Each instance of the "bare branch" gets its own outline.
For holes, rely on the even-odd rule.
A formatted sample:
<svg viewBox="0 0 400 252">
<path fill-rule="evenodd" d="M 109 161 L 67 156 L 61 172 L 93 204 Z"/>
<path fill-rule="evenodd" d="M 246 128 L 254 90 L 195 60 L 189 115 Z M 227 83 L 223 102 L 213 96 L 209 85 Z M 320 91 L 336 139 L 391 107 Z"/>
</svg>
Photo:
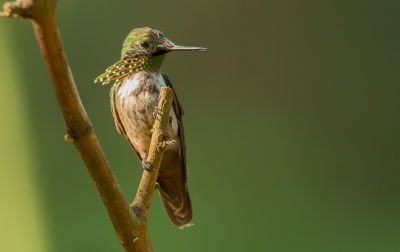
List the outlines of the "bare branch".
<svg viewBox="0 0 400 252">
<path fill-rule="evenodd" d="M 170 115 L 169 112 L 171 110 L 172 102 L 174 95 L 174 91 L 168 87 L 163 87 L 160 92 L 158 106 L 158 113 L 156 113 L 156 119 L 153 126 L 153 131 L 148 154 L 147 160 L 151 166 L 157 170 L 153 172 L 144 172 L 134 201 L 131 205 L 133 207 L 141 210 L 146 218 L 147 219 L 151 203 L 155 188 L 156 181 L 165 147 L 175 143 L 175 141 L 168 141 L 170 137 L 166 134 Z"/>
<path fill-rule="evenodd" d="M 91 123 L 82 104 L 71 73 L 68 62 L 64 53 L 55 20 L 54 14 L 57 0 L 18 0 L 17 1 L 5 3 L 0 16 L 9 17 L 19 17 L 31 20 L 40 49 L 50 78 L 55 95 L 65 123 L 66 134 L 64 139 L 74 144 L 93 180 L 110 217 L 118 240 L 126 251 L 154 251 L 147 230 L 147 218 L 164 149 L 172 141 L 166 141 L 165 134 L 173 97 L 173 91 L 168 88 L 163 88 L 160 95 L 159 106 L 160 115 L 155 122 L 148 160 L 158 171 L 149 173 L 145 170 L 133 205 L 129 206 L 104 154 L 95 134 Z"/>
</svg>

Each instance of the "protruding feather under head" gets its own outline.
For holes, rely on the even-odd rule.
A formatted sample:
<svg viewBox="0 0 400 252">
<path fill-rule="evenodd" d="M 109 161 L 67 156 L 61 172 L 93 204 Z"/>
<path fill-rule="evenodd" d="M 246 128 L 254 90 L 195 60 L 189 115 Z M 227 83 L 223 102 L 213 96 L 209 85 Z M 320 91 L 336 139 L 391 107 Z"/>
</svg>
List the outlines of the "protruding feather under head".
<svg viewBox="0 0 400 252">
<path fill-rule="evenodd" d="M 121 55 L 121 60 L 117 62 L 113 65 L 106 69 L 106 72 L 102 74 L 95 79 L 95 83 L 100 82 L 106 84 L 114 80 L 118 82 L 121 78 L 142 70 L 159 71 L 163 58 L 157 57 L 172 51 L 205 51 L 207 48 L 196 47 L 177 46 L 171 41 L 160 31 L 146 27 L 141 28 L 135 28 L 129 33 L 123 44 Z"/>
</svg>

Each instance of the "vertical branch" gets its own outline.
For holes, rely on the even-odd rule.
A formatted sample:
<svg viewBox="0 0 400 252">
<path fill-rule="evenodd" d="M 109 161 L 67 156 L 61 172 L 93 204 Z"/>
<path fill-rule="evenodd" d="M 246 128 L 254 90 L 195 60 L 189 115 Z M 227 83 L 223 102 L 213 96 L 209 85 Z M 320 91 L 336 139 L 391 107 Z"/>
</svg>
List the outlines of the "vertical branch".
<svg viewBox="0 0 400 252">
<path fill-rule="evenodd" d="M 172 102 L 174 95 L 174 91 L 168 87 L 163 87 L 160 92 L 156 117 L 153 127 L 153 131 L 148 154 L 147 160 L 151 166 L 157 170 L 149 173 L 144 170 L 136 196 L 131 206 L 143 210 L 143 215 L 147 218 L 155 188 L 155 185 L 165 147 L 172 144 L 176 141 L 168 141 L 168 137 L 166 134 L 169 121 L 171 106 L 172 108 Z"/>
</svg>

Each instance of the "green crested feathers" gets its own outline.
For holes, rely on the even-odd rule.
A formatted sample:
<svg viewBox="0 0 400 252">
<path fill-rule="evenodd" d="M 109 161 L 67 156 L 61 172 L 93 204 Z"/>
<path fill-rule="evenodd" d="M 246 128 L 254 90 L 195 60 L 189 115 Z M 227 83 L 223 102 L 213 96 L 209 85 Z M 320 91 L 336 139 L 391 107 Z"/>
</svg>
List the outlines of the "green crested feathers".
<svg viewBox="0 0 400 252">
<path fill-rule="evenodd" d="M 155 56 L 151 55 L 157 51 L 157 46 L 172 46 L 175 44 L 167 39 L 160 31 L 145 27 L 143 28 L 137 28 L 132 30 L 124 40 L 121 53 L 121 60 L 107 68 L 105 72 L 97 77 L 94 82 L 99 82 L 106 84 L 114 80 L 117 82 L 123 78 L 140 71 L 147 71 L 158 72 L 165 57 L 163 54 Z M 142 43 L 147 43 L 145 48 Z"/>
</svg>

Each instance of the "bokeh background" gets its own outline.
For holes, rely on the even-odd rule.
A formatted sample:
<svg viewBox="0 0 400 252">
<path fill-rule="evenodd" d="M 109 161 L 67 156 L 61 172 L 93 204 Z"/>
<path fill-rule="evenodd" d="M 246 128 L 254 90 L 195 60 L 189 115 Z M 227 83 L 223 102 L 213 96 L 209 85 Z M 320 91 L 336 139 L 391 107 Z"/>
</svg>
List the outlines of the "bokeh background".
<svg viewBox="0 0 400 252">
<path fill-rule="evenodd" d="M 177 44 L 208 47 L 207 53 L 170 53 L 164 62 L 163 71 L 169 75 L 185 109 L 184 119 L 188 150 L 189 184 L 194 210 L 194 226 L 180 230 L 171 225 L 156 195 L 152 208 L 149 222 L 150 236 L 157 251 L 347 251 L 380 252 L 399 251 L 400 247 L 400 26 L 400 1 L 312 1 L 246 1 L 242 0 L 146 1 L 58 1 L 57 18 L 64 47 L 84 105 L 92 121 L 96 133 L 128 200 L 133 200 L 142 170 L 129 145 L 116 131 L 109 107 L 108 92 L 111 85 L 93 84 L 93 80 L 109 66 L 119 59 L 122 42 L 132 28 L 147 26 L 159 29 Z M 30 23 L 26 21 L 0 18 L 0 76 L 1 82 L 0 105 L 0 251 L 122 251 L 97 191 L 72 144 L 63 141 L 64 127 Z"/>
</svg>

